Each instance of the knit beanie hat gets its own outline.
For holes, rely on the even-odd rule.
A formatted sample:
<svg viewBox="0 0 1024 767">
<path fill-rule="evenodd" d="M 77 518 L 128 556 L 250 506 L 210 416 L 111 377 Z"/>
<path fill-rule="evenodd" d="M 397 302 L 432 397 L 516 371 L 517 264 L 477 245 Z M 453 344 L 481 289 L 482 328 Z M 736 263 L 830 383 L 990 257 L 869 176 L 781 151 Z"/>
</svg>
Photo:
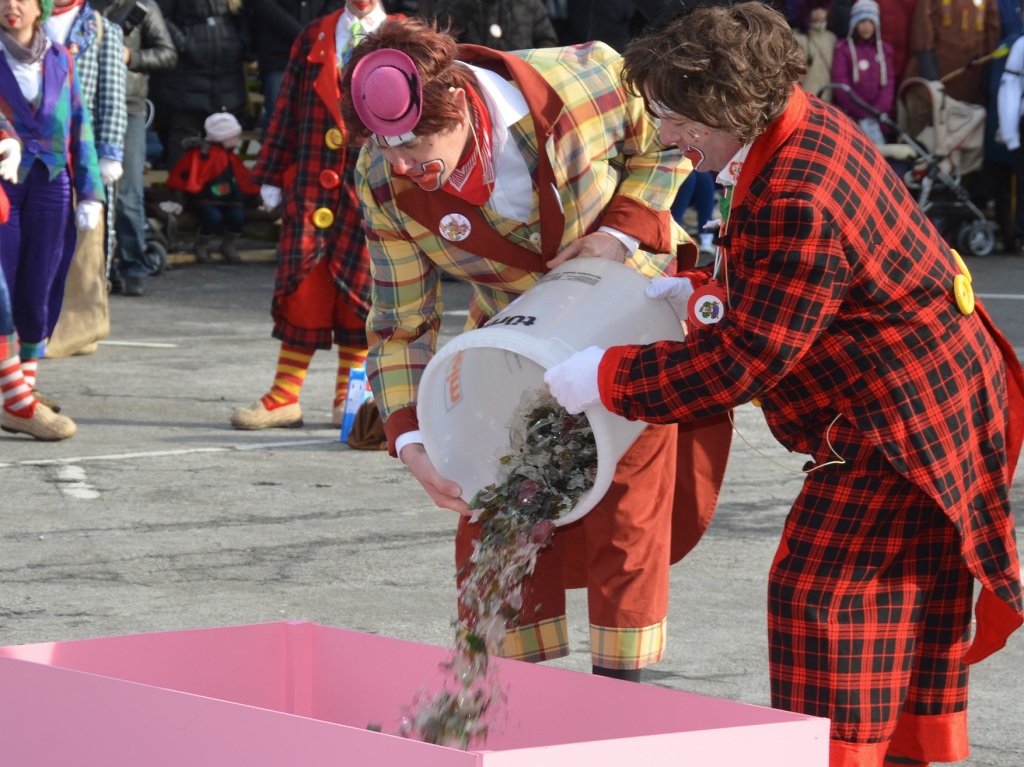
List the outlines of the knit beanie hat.
<svg viewBox="0 0 1024 767">
<path fill-rule="evenodd" d="M 238 136 L 242 131 L 241 127 L 237 119 L 232 114 L 225 112 L 221 112 L 210 115 L 205 121 L 204 126 L 207 141 L 219 143 L 231 138 Z"/>
<path fill-rule="evenodd" d="M 858 23 L 866 19 L 870 20 L 874 23 L 876 31 L 876 35 L 879 34 L 880 20 L 880 11 L 878 3 L 874 0 L 856 0 L 852 7 L 849 24 L 849 34 L 853 35 Z"/>
<path fill-rule="evenodd" d="M 54 4 L 54 0 L 38 0 L 41 13 L 40 22 L 44 22 L 51 16 Z"/>
<path fill-rule="evenodd" d="M 880 26 L 880 9 L 876 0 L 856 0 L 851 10 L 848 35 L 847 39 L 852 61 L 852 78 L 854 83 L 858 83 L 860 74 L 854 42 L 856 35 L 856 27 L 862 20 L 869 20 L 873 22 L 875 29 L 876 55 L 880 70 L 880 80 L 882 87 L 886 86 L 888 77 L 882 42 Z"/>
</svg>

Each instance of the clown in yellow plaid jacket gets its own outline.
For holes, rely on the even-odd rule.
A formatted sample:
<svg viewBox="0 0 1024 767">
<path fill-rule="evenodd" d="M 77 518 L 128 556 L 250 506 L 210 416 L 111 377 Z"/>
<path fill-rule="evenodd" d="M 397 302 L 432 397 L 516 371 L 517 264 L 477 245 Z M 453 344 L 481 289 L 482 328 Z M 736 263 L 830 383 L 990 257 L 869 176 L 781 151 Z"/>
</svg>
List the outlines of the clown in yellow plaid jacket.
<svg viewBox="0 0 1024 767">
<path fill-rule="evenodd" d="M 488 204 L 478 208 L 442 191 L 426 192 L 407 179 L 396 175 L 372 141 L 363 148 L 355 176 L 364 214 L 373 275 L 373 303 L 367 325 L 370 348 L 367 373 L 392 446 L 399 435 L 417 429 L 415 402 L 420 375 L 434 353 L 443 310 L 440 277 L 442 271 L 469 282 L 474 287 L 466 329 L 478 327 L 536 282 L 545 273 L 545 263 L 569 244 L 605 225 L 639 241 L 639 249 L 625 262 L 650 277 L 675 270 L 675 252 L 687 239 L 667 211 L 690 166 L 677 150 L 660 144 L 658 122 L 645 111 L 642 99 L 626 92 L 620 81 L 620 55 L 604 44 L 597 42 L 579 46 L 503 53 L 475 46 L 460 46 L 459 61 L 473 67 L 482 85 L 496 76 L 519 91 L 528 108 L 524 116 L 507 124 L 508 134 L 529 169 L 533 187 L 531 211 L 524 221 L 500 217 Z"/>
</svg>

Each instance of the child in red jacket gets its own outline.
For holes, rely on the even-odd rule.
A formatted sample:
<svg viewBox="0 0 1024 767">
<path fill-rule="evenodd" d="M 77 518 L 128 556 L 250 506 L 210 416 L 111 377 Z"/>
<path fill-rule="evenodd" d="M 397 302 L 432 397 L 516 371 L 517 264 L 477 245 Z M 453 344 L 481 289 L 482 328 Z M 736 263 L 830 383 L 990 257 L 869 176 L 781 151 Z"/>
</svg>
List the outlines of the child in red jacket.
<svg viewBox="0 0 1024 767">
<path fill-rule="evenodd" d="M 244 225 L 246 196 L 259 194 L 259 188 L 250 182 L 248 170 L 234 151 L 241 133 L 241 126 L 231 113 L 221 112 L 209 116 L 204 123 L 205 138 L 185 141 L 189 148 L 168 176 L 167 186 L 193 195 L 198 203 L 200 226 L 195 250 L 196 260 L 201 263 L 211 263 L 210 242 L 223 226 L 225 230 L 220 250 L 227 262 L 236 264 L 242 260 L 236 246 Z"/>
</svg>

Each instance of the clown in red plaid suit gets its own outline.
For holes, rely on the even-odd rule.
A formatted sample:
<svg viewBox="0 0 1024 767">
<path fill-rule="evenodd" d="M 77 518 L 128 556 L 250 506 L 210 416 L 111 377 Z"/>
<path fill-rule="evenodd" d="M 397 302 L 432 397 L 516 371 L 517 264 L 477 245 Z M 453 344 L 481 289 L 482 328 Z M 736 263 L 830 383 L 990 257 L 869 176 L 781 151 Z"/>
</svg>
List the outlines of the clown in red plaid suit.
<svg viewBox="0 0 1024 767">
<path fill-rule="evenodd" d="M 274 114 L 250 178 L 260 185 L 266 207 L 273 209 L 283 204 L 277 268 L 272 306 L 273 336 L 281 341 L 277 370 L 270 391 L 249 408 L 237 408 L 230 421 L 239 430 L 302 426 L 299 394 L 315 350 L 338 346 L 338 365 L 332 419 L 334 426 L 341 425 L 351 369 L 363 366 L 366 355 L 365 321 L 369 307 L 370 273 L 360 206 L 353 181 L 353 172 L 360 145 L 351 143 L 339 109 L 339 73 L 354 45 L 388 18 L 377 0 L 348 0 L 344 9 L 314 21 L 304 29 L 293 46 Z"/>
<path fill-rule="evenodd" d="M 760 404 L 769 426 L 785 448 L 812 456 L 769 574 L 769 646 L 773 706 L 832 719 L 831 767 L 871 767 L 957 761 L 967 756 L 967 667 L 1001 648 L 1024 614 L 1009 491 L 1024 428 L 1024 370 L 973 294 L 966 265 L 948 248 L 874 147 L 845 116 L 795 87 L 805 63 L 783 17 L 760 2 L 726 7 L 689 9 L 629 47 L 623 76 L 662 118 L 662 140 L 682 147 L 698 169 L 717 170 L 731 202 L 716 268 L 655 281 L 649 293 L 667 296 L 696 328 L 684 342 L 584 350 L 545 374 L 554 395 L 571 412 L 601 402 L 614 413 L 651 422 L 686 422 L 751 402 Z M 973 580 L 980 581 L 976 635 L 970 636 Z"/>
</svg>

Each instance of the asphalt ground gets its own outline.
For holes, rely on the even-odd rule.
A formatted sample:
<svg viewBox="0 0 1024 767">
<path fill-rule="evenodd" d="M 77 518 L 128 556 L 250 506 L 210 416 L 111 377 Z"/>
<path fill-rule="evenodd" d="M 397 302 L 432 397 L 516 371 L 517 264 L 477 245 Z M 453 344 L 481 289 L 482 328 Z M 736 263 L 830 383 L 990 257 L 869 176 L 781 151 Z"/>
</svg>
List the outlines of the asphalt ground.
<svg viewBox="0 0 1024 767">
<path fill-rule="evenodd" d="M 80 428 L 75 438 L 54 445 L 0 433 L 0 641 L 2 645 L 298 619 L 437 645 L 450 644 L 455 606 L 452 558 L 455 515 L 433 508 L 424 492 L 398 462 L 383 453 L 350 450 L 329 425 L 335 366 L 333 352 L 315 356 L 302 397 L 306 424 L 300 429 L 245 433 L 233 430 L 227 421 L 234 407 L 251 403 L 270 386 L 278 346 L 270 336 L 269 305 L 274 267 L 255 255 L 247 264 L 197 266 L 178 259 L 174 268 L 149 281 L 150 295 L 142 298 L 111 297 L 112 333 L 95 354 L 41 362 L 38 388 L 58 398 Z M 756 409 L 746 406 L 736 412 L 737 434 L 720 506 L 704 541 L 673 571 L 668 655 L 644 677 L 652 684 L 761 705 L 769 704 L 765 607 L 766 575 L 788 509 L 802 477 L 775 464 L 798 469 L 805 460 L 776 446 Z M 971 767 L 1024 766 L 1024 630 L 999 654 L 971 669 Z M 1018 352 L 1024 358 L 1024 258 L 996 256 L 969 260 L 977 290 Z M 573 591 L 570 600 L 571 655 L 553 665 L 589 672 L 590 660 L 584 594 Z M 443 338 L 460 331 L 469 290 L 463 283 L 445 283 L 448 307 Z M 1024 523 L 1024 470 L 1018 469 L 1013 495 L 1019 532 Z"/>
</svg>

